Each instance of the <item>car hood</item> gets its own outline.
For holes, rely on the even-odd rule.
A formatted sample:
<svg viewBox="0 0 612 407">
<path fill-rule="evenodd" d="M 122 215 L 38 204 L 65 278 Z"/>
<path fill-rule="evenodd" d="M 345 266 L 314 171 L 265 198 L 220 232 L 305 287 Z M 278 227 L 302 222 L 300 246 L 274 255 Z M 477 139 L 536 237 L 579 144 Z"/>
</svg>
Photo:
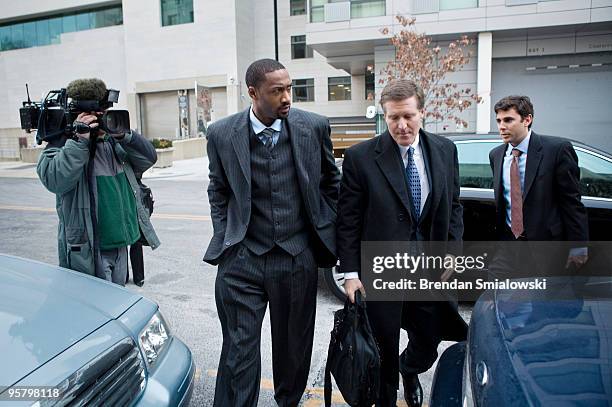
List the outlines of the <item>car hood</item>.
<svg viewBox="0 0 612 407">
<path fill-rule="evenodd" d="M 0 358 L 0 384 L 4 386 L 13 384 L 46 362 L 109 321 L 118 317 L 142 297 L 111 283 L 79 273 L 54 266 L 10 256 L 0 255 Z"/>
<path fill-rule="evenodd" d="M 585 299 L 590 298 L 585 291 L 595 287 L 600 295 L 603 291 L 612 292 L 612 283 L 609 278 L 589 281 L 565 278 L 549 280 L 547 292 L 556 291 L 555 299 L 550 299 L 545 292 L 497 291 L 495 298 L 498 324 L 516 376 L 528 399 L 534 401 L 534 405 L 555 405 L 561 400 L 572 400 L 579 404 L 606 401 L 610 396 L 609 379 L 612 375 L 612 302 L 609 298 L 601 300 Z"/>
</svg>

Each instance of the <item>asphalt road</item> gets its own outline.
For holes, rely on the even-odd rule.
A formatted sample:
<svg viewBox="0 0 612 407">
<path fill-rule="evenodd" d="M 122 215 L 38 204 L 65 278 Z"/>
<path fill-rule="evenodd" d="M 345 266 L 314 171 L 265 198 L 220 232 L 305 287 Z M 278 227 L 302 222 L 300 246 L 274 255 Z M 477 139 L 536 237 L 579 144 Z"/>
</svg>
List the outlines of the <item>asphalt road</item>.
<svg viewBox="0 0 612 407">
<path fill-rule="evenodd" d="M 152 179 L 145 181 L 153 190 L 155 201 L 153 223 L 162 242 L 161 247 L 155 251 L 145 248 L 145 285 L 141 288 L 130 283 L 127 288 L 156 301 L 171 326 L 171 330 L 191 348 L 197 364 L 196 381 L 191 406 L 212 406 L 217 365 L 222 341 L 221 332 L 214 301 L 214 283 L 217 269 L 202 262 L 203 254 L 212 233 L 205 181 L 169 177 L 164 179 Z M 0 252 L 57 264 L 55 196 L 44 189 L 38 179 L 12 178 L 0 178 Z M 314 349 L 307 390 L 301 404 L 309 407 L 323 405 L 323 376 L 330 331 L 333 324 L 333 312 L 342 305 L 328 290 L 320 273 Z M 262 333 L 262 373 L 260 406 L 274 406 L 269 318 L 265 318 Z M 420 378 L 428 399 L 434 367 Z M 466 308 L 461 311 L 465 319 L 469 319 L 470 309 Z M 340 396 L 334 396 L 335 405 L 344 405 Z M 439 353 L 451 343 L 442 343 Z M 402 346 L 407 342 L 406 335 L 402 335 Z"/>
</svg>

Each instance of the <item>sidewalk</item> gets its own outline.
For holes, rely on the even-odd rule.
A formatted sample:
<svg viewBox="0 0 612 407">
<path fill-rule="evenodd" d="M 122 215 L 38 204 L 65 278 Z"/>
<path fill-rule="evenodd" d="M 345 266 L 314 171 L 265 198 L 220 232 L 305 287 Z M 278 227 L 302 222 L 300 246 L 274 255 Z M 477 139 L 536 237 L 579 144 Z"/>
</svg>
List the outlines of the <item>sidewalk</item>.
<svg viewBox="0 0 612 407">
<path fill-rule="evenodd" d="M 193 159 L 174 161 L 173 166 L 166 168 L 152 168 L 143 174 L 143 179 L 166 179 L 171 180 L 173 179 L 187 181 L 206 181 L 208 178 L 208 161 L 207 156 Z M 17 161 L 0 161 L 0 178 L 38 178 L 36 171 L 36 164 Z"/>
</svg>

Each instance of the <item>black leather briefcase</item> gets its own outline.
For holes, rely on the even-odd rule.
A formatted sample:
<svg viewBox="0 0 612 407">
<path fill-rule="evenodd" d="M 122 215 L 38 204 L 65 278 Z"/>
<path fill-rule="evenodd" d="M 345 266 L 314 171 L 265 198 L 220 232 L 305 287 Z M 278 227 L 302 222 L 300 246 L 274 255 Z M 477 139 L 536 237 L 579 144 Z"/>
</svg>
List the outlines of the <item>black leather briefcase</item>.
<svg viewBox="0 0 612 407">
<path fill-rule="evenodd" d="M 344 308 L 334 312 L 334 327 L 331 333 L 331 338 L 328 353 L 325 376 L 325 403 L 327 407 L 331 405 L 332 386 L 331 379 L 332 374 L 345 401 L 351 406 L 370 406 L 375 403 L 380 385 L 380 354 L 367 317 L 366 306 L 358 290 L 355 294 L 355 304 L 351 303 L 347 298 Z"/>
</svg>

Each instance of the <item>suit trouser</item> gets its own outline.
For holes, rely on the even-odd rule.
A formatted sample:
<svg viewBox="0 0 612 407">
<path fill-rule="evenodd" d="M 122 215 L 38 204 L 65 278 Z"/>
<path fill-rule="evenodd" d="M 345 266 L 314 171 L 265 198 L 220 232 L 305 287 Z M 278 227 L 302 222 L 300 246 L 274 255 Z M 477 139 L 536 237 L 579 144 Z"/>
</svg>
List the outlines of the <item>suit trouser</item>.
<svg viewBox="0 0 612 407">
<path fill-rule="evenodd" d="M 215 289 L 215 298 L 223 335 L 223 342 L 215 391 L 214 406 L 221 407 L 257 406 L 261 373 L 260 348 L 261 326 L 269 302 L 272 339 L 272 352 L 275 398 L 279 406 L 297 406 L 306 387 L 312 351 L 316 305 L 318 269 L 311 250 L 307 248 L 295 258 L 276 247 L 262 256 L 255 255 L 243 244 L 239 244 L 225 255 L 219 265 Z"/>
<path fill-rule="evenodd" d="M 379 399 L 376 405 L 383 407 L 396 406 L 399 372 L 406 375 L 423 373 L 431 368 L 437 357 L 437 348 L 442 339 L 440 323 L 441 315 L 439 302 L 424 302 L 406 301 L 391 303 L 368 303 L 367 311 L 372 330 L 381 350 L 381 390 Z M 401 328 L 406 330 L 409 338 L 409 343 L 402 353 L 398 355 Z"/>
</svg>

